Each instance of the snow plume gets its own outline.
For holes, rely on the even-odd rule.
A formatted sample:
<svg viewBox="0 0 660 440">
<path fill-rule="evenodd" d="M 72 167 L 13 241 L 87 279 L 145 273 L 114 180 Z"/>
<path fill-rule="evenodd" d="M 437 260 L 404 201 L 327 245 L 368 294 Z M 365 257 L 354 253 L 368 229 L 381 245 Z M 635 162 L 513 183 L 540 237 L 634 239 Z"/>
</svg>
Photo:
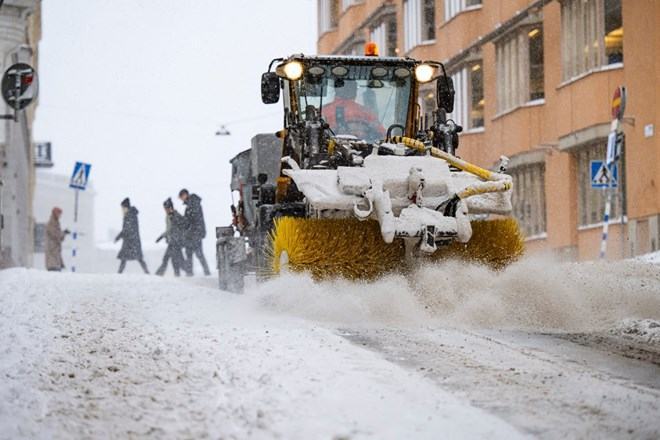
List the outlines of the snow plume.
<svg viewBox="0 0 660 440">
<path fill-rule="evenodd" d="M 483 267 L 454 261 L 424 266 L 408 277 L 393 275 L 371 283 L 355 283 L 339 280 L 316 283 L 308 276 L 288 274 L 257 287 L 256 292 L 262 305 L 269 309 L 301 316 L 309 319 L 351 324 L 368 323 L 403 325 L 440 323 L 457 326 L 534 330 L 586 331 L 608 329 L 625 318 L 643 318 L 660 319 L 660 273 L 657 266 L 631 261 L 618 262 L 560 263 L 545 257 L 526 258 L 498 273 Z"/>
<path fill-rule="evenodd" d="M 428 319 L 428 315 L 412 292 L 407 280 L 400 276 L 390 276 L 371 283 L 364 283 L 339 280 L 317 283 L 308 275 L 286 274 L 257 286 L 252 293 L 256 293 L 260 303 L 268 309 L 300 316 L 314 320 L 356 324 L 374 322 L 395 324 Z"/>
</svg>

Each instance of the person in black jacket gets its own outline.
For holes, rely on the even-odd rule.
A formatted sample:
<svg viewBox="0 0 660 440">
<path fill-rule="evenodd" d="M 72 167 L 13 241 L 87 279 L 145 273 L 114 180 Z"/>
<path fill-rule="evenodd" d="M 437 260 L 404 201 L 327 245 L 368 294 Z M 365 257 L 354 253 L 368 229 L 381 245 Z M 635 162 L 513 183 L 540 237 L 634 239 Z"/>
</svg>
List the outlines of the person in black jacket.
<svg viewBox="0 0 660 440">
<path fill-rule="evenodd" d="M 171 198 L 168 198 L 163 204 L 166 215 L 166 231 L 156 240 L 156 244 L 164 238 L 167 243 L 167 248 L 163 258 L 162 264 L 156 272 L 156 274 L 162 276 L 166 271 L 170 258 L 171 260 L 175 276 L 179 277 L 181 268 L 188 273 L 187 265 L 183 257 L 182 248 L 184 244 L 185 232 L 185 218 L 178 212 L 174 208 Z"/>
<path fill-rule="evenodd" d="M 123 240 L 122 246 L 117 257 L 121 261 L 118 272 L 122 273 L 126 266 L 127 260 L 137 260 L 146 274 L 149 273 L 146 263 L 144 262 L 139 231 L 138 214 L 138 210 L 130 204 L 130 200 L 127 196 L 121 203 L 124 214 L 122 230 L 116 238 L 115 241 Z"/>
<path fill-rule="evenodd" d="M 185 244 L 188 274 L 192 275 L 193 258 L 192 257 L 194 253 L 202 265 L 205 275 L 210 275 L 210 271 L 206 260 L 203 253 L 202 240 L 206 235 L 205 223 L 201 203 L 201 198 L 195 194 L 189 194 L 188 189 L 182 189 L 179 193 L 179 197 L 186 206 L 184 217 L 186 224 L 186 233 Z"/>
</svg>

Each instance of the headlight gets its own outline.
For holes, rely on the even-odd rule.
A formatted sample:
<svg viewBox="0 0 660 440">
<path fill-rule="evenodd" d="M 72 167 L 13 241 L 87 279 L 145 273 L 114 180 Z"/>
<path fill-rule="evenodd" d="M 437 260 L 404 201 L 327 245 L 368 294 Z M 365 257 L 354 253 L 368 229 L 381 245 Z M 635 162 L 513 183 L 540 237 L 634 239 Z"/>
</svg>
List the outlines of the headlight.
<svg viewBox="0 0 660 440">
<path fill-rule="evenodd" d="M 426 64 L 419 64 L 415 69 L 415 76 L 417 81 L 421 83 L 425 83 L 431 81 L 433 77 L 434 72 L 434 68 L 430 65 Z"/>
<path fill-rule="evenodd" d="M 292 80 L 296 80 L 300 79 L 303 73 L 303 64 L 298 61 L 291 61 L 284 66 L 284 72 L 287 79 Z"/>
</svg>

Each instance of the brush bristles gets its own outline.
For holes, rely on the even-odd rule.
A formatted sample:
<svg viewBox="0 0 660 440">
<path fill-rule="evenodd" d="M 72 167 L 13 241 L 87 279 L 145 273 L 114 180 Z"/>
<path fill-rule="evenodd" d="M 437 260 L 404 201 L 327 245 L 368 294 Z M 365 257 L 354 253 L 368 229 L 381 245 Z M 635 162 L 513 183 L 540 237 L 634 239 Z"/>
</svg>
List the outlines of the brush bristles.
<svg viewBox="0 0 660 440">
<path fill-rule="evenodd" d="M 518 259 L 524 253 L 524 238 L 515 219 L 511 218 L 502 218 L 486 221 L 475 221 L 471 223 L 473 233 L 469 243 L 460 243 L 456 242 L 441 248 L 431 256 L 432 260 L 441 260 L 455 258 L 486 265 L 496 270 L 500 270 Z"/>
<path fill-rule="evenodd" d="M 371 280 L 383 274 L 395 271 L 403 264 L 404 256 L 403 242 L 398 240 L 391 244 L 383 242 L 378 223 L 374 221 L 359 221 L 355 219 L 310 219 L 285 217 L 277 220 L 271 238 L 272 269 L 274 273 L 280 273 L 280 258 L 282 251 L 286 251 L 288 258 L 288 269 L 295 272 L 308 271 L 316 278 L 323 279 L 335 277 Z"/>
<path fill-rule="evenodd" d="M 371 280 L 388 273 L 404 270 L 406 266 L 404 242 L 396 239 L 391 245 L 383 241 L 378 223 L 374 221 L 359 221 L 355 219 L 312 219 L 285 217 L 276 220 L 274 229 L 271 234 L 269 251 L 272 273 L 277 274 L 281 272 L 280 259 L 282 252 L 286 252 L 288 260 L 286 269 L 295 272 L 310 272 L 315 279 L 325 279 L 338 277 L 354 280 Z M 473 236 L 468 244 L 455 243 L 441 248 L 431 256 L 431 260 L 457 258 L 480 263 L 499 269 L 514 261 L 523 253 L 523 239 L 516 221 L 512 219 L 497 219 L 499 220 L 472 222 Z"/>
</svg>

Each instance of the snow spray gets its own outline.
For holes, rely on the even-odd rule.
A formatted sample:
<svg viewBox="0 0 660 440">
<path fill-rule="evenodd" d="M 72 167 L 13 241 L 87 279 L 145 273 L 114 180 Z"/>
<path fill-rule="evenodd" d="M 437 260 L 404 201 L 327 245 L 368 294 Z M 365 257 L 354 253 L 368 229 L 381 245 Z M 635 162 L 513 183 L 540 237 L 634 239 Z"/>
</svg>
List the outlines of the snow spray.
<svg viewBox="0 0 660 440">
<path fill-rule="evenodd" d="M 256 296 L 261 307 L 278 312 L 290 314 L 313 320 L 343 324 L 442 325 L 461 327 L 509 329 L 540 331 L 584 331 L 606 329 L 626 318 L 646 318 L 660 320 L 660 272 L 658 266 L 636 261 L 573 263 L 560 263 L 548 257 L 529 257 L 497 272 L 481 266 L 452 261 L 424 266 L 407 276 L 391 275 L 370 283 L 352 282 L 341 280 L 315 282 L 307 275 L 290 274 L 275 278 L 246 293 Z"/>
</svg>

